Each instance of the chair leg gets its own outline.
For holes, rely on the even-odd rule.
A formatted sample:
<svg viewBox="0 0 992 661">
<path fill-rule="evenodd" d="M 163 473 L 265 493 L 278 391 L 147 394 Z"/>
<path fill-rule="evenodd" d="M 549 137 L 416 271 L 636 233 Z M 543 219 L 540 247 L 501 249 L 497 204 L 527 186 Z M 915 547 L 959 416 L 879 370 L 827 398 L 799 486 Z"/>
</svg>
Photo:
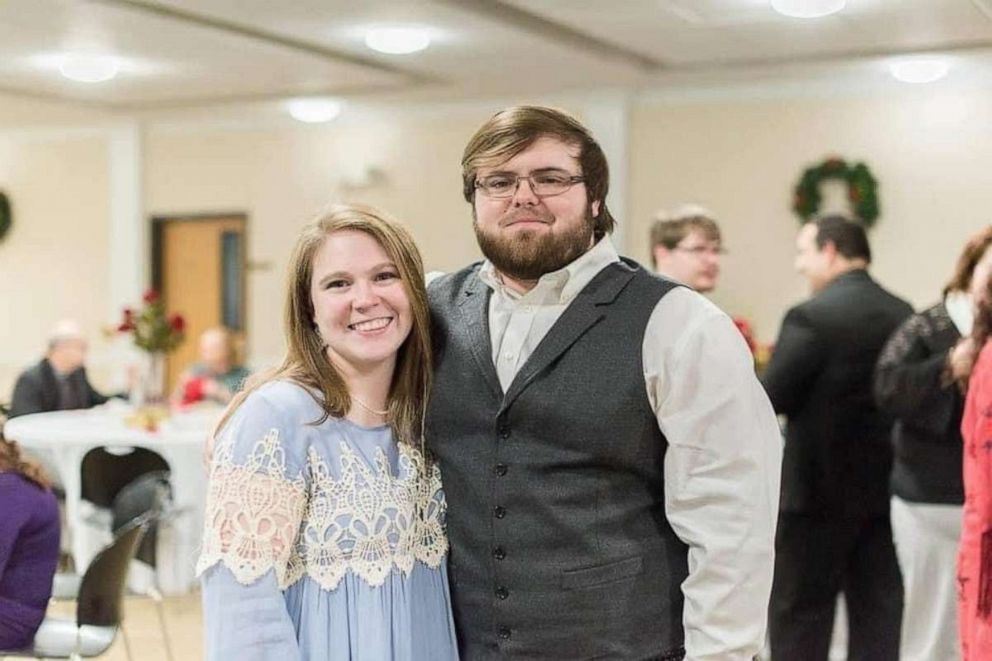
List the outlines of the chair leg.
<svg viewBox="0 0 992 661">
<path fill-rule="evenodd" d="M 174 659 L 171 648 L 171 642 L 166 623 L 164 608 L 163 597 L 156 587 L 152 587 L 149 592 L 155 604 L 160 624 L 167 661 L 172 661 Z"/>
<path fill-rule="evenodd" d="M 126 657 L 129 661 L 133 661 L 131 650 L 128 637 L 122 621 L 120 624 L 120 628 L 125 648 Z"/>
</svg>

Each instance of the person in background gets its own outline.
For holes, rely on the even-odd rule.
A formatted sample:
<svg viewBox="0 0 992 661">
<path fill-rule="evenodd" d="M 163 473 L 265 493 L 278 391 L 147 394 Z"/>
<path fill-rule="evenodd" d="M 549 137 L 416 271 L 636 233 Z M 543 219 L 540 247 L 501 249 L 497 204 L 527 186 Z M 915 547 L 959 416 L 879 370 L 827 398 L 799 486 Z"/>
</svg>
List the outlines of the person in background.
<svg viewBox="0 0 992 661">
<path fill-rule="evenodd" d="M 173 401 L 183 404 L 191 404 L 206 400 L 221 404 L 225 404 L 230 401 L 234 394 L 240 391 L 244 382 L 250 374 L 249 370 L 234 363 L 234 348 L 231 334 L 226 328 L 218 327 L 206 330 L 201 334 L 198 345 L 200 360 L 188 368 L 181 376 L 172 397 Z"/>
<path fill-rule="evenodd" d="M 657 273 L 686 285 L 701 293 L 707 293 L 715 289 L 720 271 L 720 260 L 724 252 L 720 228 L 709 212 L 702 207 L 694 205 L 684 205 L 670 215 L 660 212 L 650 231 L 652 262 Z"/>
<path fill-rule="evenodd" d="M 430 322 L 421 259 L 406 228 L 371 208 L 339 205 L 303 229 L 291 259 L 285 318 L 288 354 L 280 368 L 259 377 L 232 401 L 219 429 L 209 474 L 203 549 L 198 565 L 202 581 L 207 661 L 338 661 L 454 661 L 458 658 L 447 576 L 447 540 L 444 529 L 445 501 L 436 464 L 423 454 L 422 422 L 431 380 Z"/>
<path fill-rule="evenodd" d="M 49 335 L 47 352 L 42 360 L 22 373 L 15 383 L 9 414 L 11 418 L 27 414 L 52 411 L 89 408 L 105 403 L 109 398 L 95 390 L 88 380 L 84 365 L 88 348 L 88 344 L 79 324 L 74 320 L 67 319 L 57 322 Z"/>
<path fill-rule="evenodd" d="M 38 465 L 22 456 L 17 444 L 0 437 L 0 657 L 4 650 L 16 650 L 30 646 L 36 632 L 44 617 L 52 589 L 52 583 L 60 553 L 60 530 L 58 505 L 49 481 Z"/>
<path fill-rule="evenodd" d="M 879 286 L 867 272 L 872 255 L 863 226 L 840 216 L 827 216 L 805 224 L 797 236 L 796 269 L 808 280 L 813 296 L 788 311 L 782 323 L 776 346 L 762 380 L 776 412 L 788 418 L 782 476 L 782 492 L 770 613 L 770 644 L 774 660 L 826 661 L 839 593 L 843 591 L 849 615 L 849 660 L 854 661 L 897 661 L 902 604 L 902 586 L 890 528 L 888 479 L 891 469 L 891 419 L 876 408 L 872 394 L 873 369 L 888 337 L 913 311 L 909 304 Z"/>
<path fill-rule="evenodd" d="M 874 393 L 879 408 L 897 418 L 892 433 L 894 460 L 890 481 L 892 530 L 904 587 L 904 604 L 900 651 L 901 661 L 953 661 L 959 657 L 955 561 L 960 538 L 963 497 L 961 424 L 964 398 L 956 381 L 964 375 L 953 373 L 952 365 L 962 365 L 955 348 L 971 334 L 974 302 L 971 287 L 976 266 L 992 246 L 992 225 L 968 240 L 940 302 L 906 320 L 887 342 L 875 370 Z"/>
<path fill-rule="evenodd" d="M 958 561 L 959 628 L 963 661 L 985 661 L 992 658 L 992 340 L 992 250 L 986 250 L 974 270 L 970 291 L 975 302 L 975 317 L 971 335 L 957 345 L 951 356 L 951 369 L 960 379 L 961 384 L 968 383 L 962 423 L 963 448 L 963 477 L 965 497 Z"/>
</svg>

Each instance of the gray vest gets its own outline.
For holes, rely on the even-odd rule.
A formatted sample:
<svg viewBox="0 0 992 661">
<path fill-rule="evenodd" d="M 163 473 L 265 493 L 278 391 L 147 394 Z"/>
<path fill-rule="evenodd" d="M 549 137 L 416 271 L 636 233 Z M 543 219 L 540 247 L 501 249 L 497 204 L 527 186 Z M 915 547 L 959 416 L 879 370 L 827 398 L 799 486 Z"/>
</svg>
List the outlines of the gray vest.
<svg viewBox="0 0 992 661">
<path fill-rule="evenodd" d="M 687 547 L 676 537 L 665 516 L 663 462 L 667 446 L 647 398 L 642 361 L 643 334 L 656 303 L 675 286 L 630 263 L 616 263 L 603 269 L 569 306 L 518 373 L 507 393 L 503 394 L 493 365 L 488 326 L 489 288 L 477 278 L 478 265 L 435 281 L 429 291 L 434 324 L 436 373 L 428 417 L 428 443 L 439 460 L 447 498 L 452 598 L 463 659 L 681 659 L 683 642 L 681 584 L 687 576 Z"/>
</svg>

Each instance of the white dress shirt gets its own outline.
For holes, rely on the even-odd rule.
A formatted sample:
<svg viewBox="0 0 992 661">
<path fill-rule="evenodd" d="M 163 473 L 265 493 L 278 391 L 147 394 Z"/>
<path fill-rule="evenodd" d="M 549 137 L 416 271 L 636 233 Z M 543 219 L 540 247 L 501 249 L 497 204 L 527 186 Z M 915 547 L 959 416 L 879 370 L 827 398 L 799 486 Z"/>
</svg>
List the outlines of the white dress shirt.
<svg viewBox="0 0 992 661">
<path fill-rule="evenodd" d="M 782 441 L 774 412 L 755 375 L 752 358 L 741 335 L 728 316 L 690 288 L 678 287 L 659 300 L 648 322 L 643 341 L 643 369 L 646 393 L 669 445 L 665 460 L 665 509 L 671 527 L 689 549 L 689 575 L 682 585 L 685 600 L 683 620 L 687 661 L 750 661 L 763 647 L 774 562 L 774 536 L 778 510 Z M 504 286 L 492 263 L 485 261 L 478 274 L 493 291 L 488 309 L 493 361 L 504 392 L 533 351 L 572 301 L 599 271 L 620 258 L 609 239 L 604 239 L 565 268 L 542 276 L 535 287 L 522 295 Z"/>
</svg>

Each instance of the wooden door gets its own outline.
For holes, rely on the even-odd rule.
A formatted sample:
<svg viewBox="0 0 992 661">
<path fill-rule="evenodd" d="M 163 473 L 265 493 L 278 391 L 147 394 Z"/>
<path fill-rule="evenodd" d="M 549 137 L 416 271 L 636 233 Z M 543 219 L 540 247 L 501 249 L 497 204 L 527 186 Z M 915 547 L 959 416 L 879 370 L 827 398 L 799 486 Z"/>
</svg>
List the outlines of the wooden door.
<svg viewBox="0 0 992 661">
<path fill-rule="evenodd" d="M 176 218 L 157 218 L 153 227 L 153 282 L 162 294 L 168 312 L 181 314 L 186 321 L 186 334 L 184 342 L 168 356 L 166 370 L 169 392 L 173 389 L 182 371 L 198 359 L 198 338 L 202 332 L 212 327 L 225 326 L 232 332 L 238 360 L 243 361 L 242 350 L 246 346 L 245 311 L 245 217 L 223 216 Z"/>
</svg>

